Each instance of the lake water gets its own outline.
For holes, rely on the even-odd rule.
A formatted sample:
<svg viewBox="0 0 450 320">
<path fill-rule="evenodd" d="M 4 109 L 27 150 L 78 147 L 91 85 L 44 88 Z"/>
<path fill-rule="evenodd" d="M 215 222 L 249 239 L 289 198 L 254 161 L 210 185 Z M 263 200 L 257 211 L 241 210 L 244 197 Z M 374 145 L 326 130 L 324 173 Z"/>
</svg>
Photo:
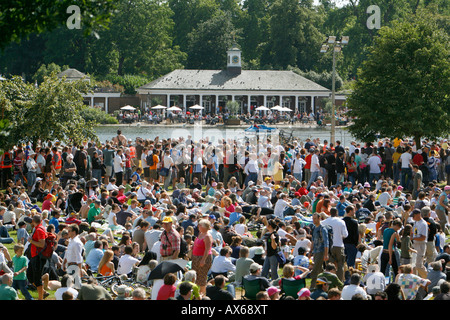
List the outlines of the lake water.
<svg viewBox="0 0 450 320">
<path fill-rule="evenodd" d="M 185 125 L 181 124 L 179 125 L 132 125 L 100 126 L 95 128 L 97 134 L 101 142 L 105 142 L 106 140 L 110 140 L 117 135 L 117 130 L 120 129 L 125 137 L 134 141 L 137 137 L 146 139 L 153 138 L 157 136 L 161 139 L 168 138 L 173 138 L 177 139 L 181 137 L 187 138 L 188 135 L 191 135 L 194 141 L 201 139 L 207 138 L 214 143 L 220 139 L 226 138 L 237 139 L 244 137 L 247 126 L 234 127 L 228 126 L 207 126 Z M 277 127 L 278 130 L 282 130 L 289 136 L 292 132 L 294 137 L 298 140 L 304 142 L 306 138 L 326 140 L 330 141 L 330 126 L 325 127 L 305 126 L 289 126 L 285 125 Z M 344 146 L 348 146 L 352 140 L 357 140 L 343 127 L 336 127 L 336 140 L 340 140 Z M 278 131 L 271 135 L 273 141 L 275 141 L 274 137 L 278 136 Z"/>
</svg>

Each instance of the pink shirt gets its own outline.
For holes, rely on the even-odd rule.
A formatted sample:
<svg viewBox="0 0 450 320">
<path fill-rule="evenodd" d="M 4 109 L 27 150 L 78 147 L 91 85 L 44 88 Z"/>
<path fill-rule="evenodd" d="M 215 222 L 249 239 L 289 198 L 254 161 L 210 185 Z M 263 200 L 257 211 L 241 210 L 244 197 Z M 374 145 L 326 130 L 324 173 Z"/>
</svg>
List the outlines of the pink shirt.
<svg viewBox="0 0 450 320">
<path fill-rule="evenodd" d="M 195 256 L 203 256 L 205 251 L 205 243 L 204 238 L 199 239 L 198 237 L 197 237 L 194 242 L 194 244 L 192 254 Z M 210 247 L 208 255 L 212 253 Z"/>
</svg>

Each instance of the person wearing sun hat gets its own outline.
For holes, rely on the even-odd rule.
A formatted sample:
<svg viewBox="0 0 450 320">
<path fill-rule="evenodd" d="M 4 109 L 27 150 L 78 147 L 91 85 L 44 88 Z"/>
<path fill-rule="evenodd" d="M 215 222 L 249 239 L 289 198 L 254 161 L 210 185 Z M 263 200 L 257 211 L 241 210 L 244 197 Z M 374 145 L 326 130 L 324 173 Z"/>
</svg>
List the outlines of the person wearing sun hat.
<svg viewBox="0 0 450 320">
<path fill-rule="evenodd" d="M 281 290 L 278 288 L 274 286 L 272 286 L 267 289 L 267 292 L 271 300 L 279 300 L 280 296 L 280 294 Z"/>
<path fill-rule="evenodd" d="M 177 259 L 180 251 L 181 238 L 179 234 L 173 227 L 173 221 L 170 216 L 166 216 L 161 222 L 164 230 L 161 235 L 160 239 L 161 243 L 160 247 L 161 261 L 168 260 Z"/>
<path fill-rule="evenodd" d="M 298 293 L 298 300 L 311 300 L 311 293 L 309 289 L 307 288 L 302 288 Z"/>
<path fill-rule="evenodd" d="M 310 296 L 312 300 L 315 300 L 319 298 L 319 297 L 323 297 L 328 300 L 328 296 L 327 292 L 329 287 L 329 281 L 325 278 L 319 278 L 316 280 L 316 284 L 315 289 Z"/>
</svg>

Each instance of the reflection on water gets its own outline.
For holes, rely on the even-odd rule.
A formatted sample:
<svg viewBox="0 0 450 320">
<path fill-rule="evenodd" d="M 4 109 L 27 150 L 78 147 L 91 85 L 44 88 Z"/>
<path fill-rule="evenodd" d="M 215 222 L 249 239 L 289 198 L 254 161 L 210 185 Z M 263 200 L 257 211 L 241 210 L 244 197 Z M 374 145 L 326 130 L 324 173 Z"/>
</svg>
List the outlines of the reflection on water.
<svg viewBox="0 0 450 320">
<path fill-rule="evenodd" d="M 95 129 L 98 136 L 101 142 L 105 142 L 106 140 L 110 140 L 117 135 L 117 130 L 121 130 L 124 135 L 129 139 L 135 140 L 138 136 L 145 139 L 159 137 L 162 139 L 167 138 L 173 138 L 177 139 L 180 137 L 188 138 L 186 137 L 191 134 L 192 140 L 196 141 L 202 138 L 207 138 L 214 143 L 223 138 L 230 139 L 238 139 L 242 138 L 246 135 L 245 131 L 246 127 L 200 126 L 184 126 L 181 124 L 178 126 L 174 125 L 170 126 L 152 125 L 138 126 L 134 125 L 100 126 Z M 292 131 L 293 136 L 300 141 L 305 141 L 306 138 L 326 140 L 330 141 L 330 127 L 321 128 L 315 127 L 308 128 L 303 126 L 285 126 L 277 128 L 283 131 L 285 135 L 290 136 Z M 353 138 L 351 134 L 343 127 L 336 127 L 336 140 L 340 140 L 344 146 L 348 146 Z M 273 142 L 277 141 L 278 133 L 270 134 Z"/>
</svg>

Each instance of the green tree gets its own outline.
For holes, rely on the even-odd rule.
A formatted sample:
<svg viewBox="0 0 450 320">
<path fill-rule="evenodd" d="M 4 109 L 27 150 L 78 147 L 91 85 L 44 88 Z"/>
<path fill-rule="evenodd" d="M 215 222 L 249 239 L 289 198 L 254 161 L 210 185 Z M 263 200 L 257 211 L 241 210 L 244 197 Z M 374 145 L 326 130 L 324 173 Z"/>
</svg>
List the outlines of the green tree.
<svg viewBox="0 0 450 320">
<path fill-rule="evenodd" d="M 173 13 L 166 2 L 154 0 L 138 0 L 132 1 L 120 0 L 118 5 L 119 9 L 112 19 L 109 30 L 100 33 L 100 41 L 101 45 L 117 52 L 117 75 L 134 74 L 141 74 L 153 79 L 176 69 L 182 67 L 182 63 L 185 58 L 185 54 L 180 51 L 179 47 L 172 44 L 173 38 L 172 34 L 174 24 L 172 18 Z"/>
<path fill-rule="evenodd" d="M 199 24 L 197 28 L 192 31 L 189 35 L 188 56 L 187 67 L 193 69 L 223 69 L 226 65 L 227 57 L 226 52 L 233 44 L 234 40 L 239 41 L 239 30 L 237 30 L 231 21 L 230 13 L 224 12 L 218 12 L 208 20 Z"/>
<path fill-rule="evenodd" d="M 392 27 L 382 27 L 374 44 L 370 49 L 368 58 L 359 70 L 357 80 L 353 85 L 353 91 L 348 100 L 349 116 L 354 117 L 354 124 L 349 127 L 350 132 L 358 138 L 365 141 L 374 141 L 377 135 L 392 137 L 413 137 L 419 146 L 421 137 L 436 138 L 448 134 L 450 125 L 450 106 L 449 102 L 450 82 L 450 59 L 449 36 L 441 29 L 437 25 L 432 16 L 422 13 L 418 14 L 408 20 L 394 22 Z"/>
<path fill-rule="evenodd" d="M 62 67 L 62 68 L 58 65 L 52 62 L 53 63 L 47 64 L 49 65 L 42 64 L 39 68 L 34 75 L 32 79 L 38 83 L 39 84 L 43 82 L 45 77 L 49 76 L 53 73 L 57 74 L 67 69 L 69 67 L 66 65 Z"/>
<path fill-rule="evenodd" d="M 183 0 L 168 0 L 169 7 L 173 12 L 174 14 L 172 18 L 174 22 L 174 45 L 179 46 L 182 52 L 188 52 L 189 40 L 188 35 L 200 24 L 210 19 L 215 14 L 216 14 L 220 7 L 219 3 L 215 0 L 193 0 L 189 1 Z"/>
<path fill-rule="evenodd" d="M 115 8 L 116 0 L 98 0 L 94 1 L 82 0 L 78 0 L 75 2 L 71 0 L 47 1 L 43 0 L 35 0 L 31 2 L 26 0 L 17 0 L 13 1 L 0 1 L 0 48 L 3 48 L 10 43 L 14 41 L 19 41 L 33 33 L 41 33 L 52 30 L 62 25 L 66 25 L 67 20 L 71 17 L 72 11 L 67 13 L 68 7 L 75 4 L 80 8 L 80 23 L 84 28 L 85 34 L 89 34 L 98 30 L 106 26 Z"/>
<path fill-rule="evenodd" d="M 95 122 L 87 121 L 82 116 L 82 110 L 88 107 L 83 104 L 83 97 L 90 89 L 89 83 L 83 81 L 69 82 L 57 77 L 55 72 L 45 78 L 38 88 L 31 84 L 23 82 L 19 76 L 1 83 L 0 106 L 4 107 L 2 118 L 0 136 L 0 147 L 9 148 L 18 143 L 30 141 L 36 145 L 37 141 L 57 140 L 68 142 L 80 142 L 87 139 L 98 140 L 94 130 Z"/>
</svg>

